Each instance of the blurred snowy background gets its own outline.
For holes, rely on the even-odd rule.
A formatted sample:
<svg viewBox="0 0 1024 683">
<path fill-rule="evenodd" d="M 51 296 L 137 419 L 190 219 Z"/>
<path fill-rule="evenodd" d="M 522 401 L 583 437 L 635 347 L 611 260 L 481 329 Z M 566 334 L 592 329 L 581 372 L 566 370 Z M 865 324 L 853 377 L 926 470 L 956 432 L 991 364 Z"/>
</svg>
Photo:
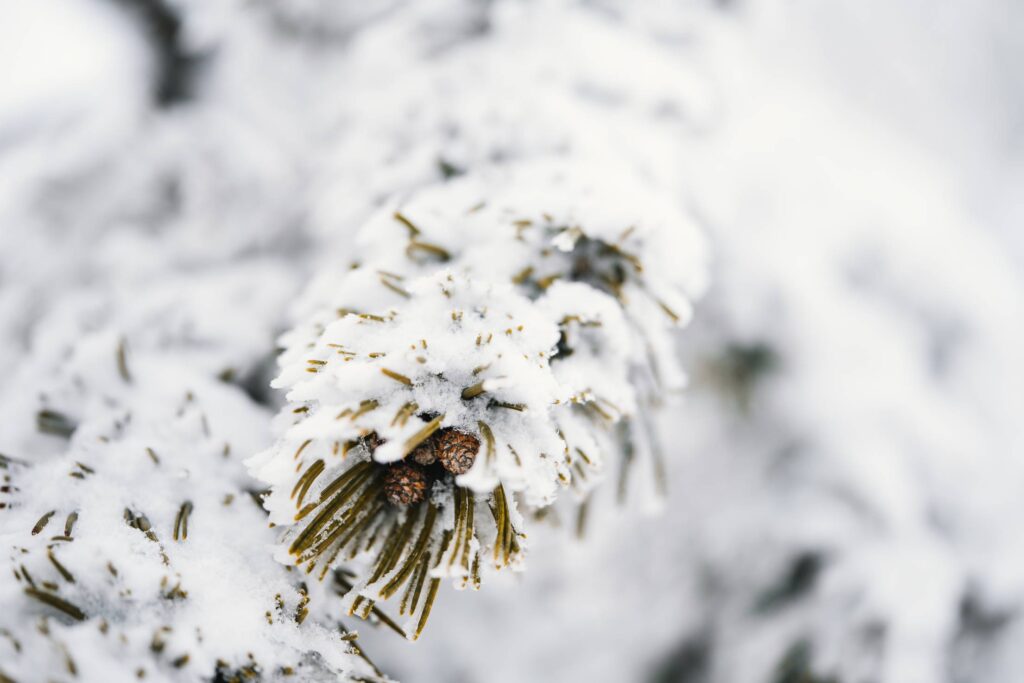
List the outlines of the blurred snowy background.
<svg viewBox="0 0 1024 683">
<path fill-rule="evenodd" d="M 616 156 L 676 195 L 707 232 L 714 249 L 712 287 L 680 341 L 692 386 L 661 420 L 670 492 L 662 503 L 636 493 L 617 505 L 613 480 L 592 507 L 583 540 L 567 516 L 531 537 L 529 572 L 497 579 L 478 594 L 443 588 L 429 632 L 415 645 L 364 625 L 359 639 L 381 668 L 401 681 L 520 681 L 1009 683 L 1024 680 L 1024 186 L 1024 5 L 1013 0 L 873 0 L 561 1 L 549 0 L 0 0 L 0 452 L 34 462 L 61 455 L 67 443 L 36 429 L 66 359 L 90 338 L 125 339 L 134 355 L 224 380 L 251 414 L 252 434 L 264 434 L 278 400 L 267 387 L 276 338 L 291 322 L 290 302 L 318 268 L 343 259 L 355 227 L 384 199 L 492 162 L 545 155 Z"/>
</svg>

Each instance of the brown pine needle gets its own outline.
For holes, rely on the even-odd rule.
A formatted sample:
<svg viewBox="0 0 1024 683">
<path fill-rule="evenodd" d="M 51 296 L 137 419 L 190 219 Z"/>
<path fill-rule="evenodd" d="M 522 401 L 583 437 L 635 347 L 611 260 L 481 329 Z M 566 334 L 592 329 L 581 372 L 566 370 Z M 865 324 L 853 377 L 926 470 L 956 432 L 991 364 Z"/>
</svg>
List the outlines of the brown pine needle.
<svg viewBox="0 0 1024 683">
<path fill-rule="evenodd" d="M 379 279 L 384 286 L 406 299 L 411 298 L 411 294 L 407 291 L 382 275 Z"/>
<path fill-rule="evenodd" d="M 474 553 L 471 571 L 471 582 L 474 590 L 479 590 L 481 585 L 481 580 L 479 571 L 480 561 L 480 556 L 479 552 Z"/>
<path fill-rule="evenodd" d="M 415 608 L 430 562 L 430 554 L 428 551 L 421 559 L 417 565 L 411 579 L 407 584 L 400 605 L 399 614 L 403 615 L 407 613 L 411 615 L 415 612 Z M 410 608 L 410 598 L 415 598 L 415 599 Z"/>
<path fill-rule="evenodd" d="M 415 254 L 418 252 L 424 252 L 427 256 L 436 258 L 440 261 L 445 262 L 451 259 L 451 254 L 444 248 L 434 244 L 415 240 L 411 240 L 406 249 L 406 253 L 408 257 L 415 260 Z"/>
<path fill-rule="evenodd" d="M 443 532 L 439 550 L 434 562 L 433 568 L 437 568 L 441 563 L 449 547 L 454 534 L 452 529 L 448 529 Z"/>
<path fill-rule="evenodd" d="M 391 423 L 391 426 L 404 426 L 410 417 L 415 413 L 418 408 L 417 404 L 414 402 L 410 402 L 403 405 L 397 412 Z"/>
<path fill-rule="evenodd" d="M 305 497 L 309 489 L 320 474 L 324 471 L 325 467 L 324 461 L 321 459 L 313 463 L 303 474 L 297 482 L 291 494 L 291 498 L 298 496 L 296 503 L 296 508 L 301 508 Z"/>
<path fill-rule="evenodd" d="M 410 238 L 414 238 L 422 232 L 406 217 L 400 212 L 396 211 L 393 215 L 394 218 L 405 226 L 409 231 Z"/>
<path fill-rule="evenodd" d="M 386 626 L 405 639 L 409 637 L 400 626 L 385 613 L 377 607 L 371 607 L 371 614 Z M 353 585 L 336 571 L 335 576 L 335 581 L 342 588 L 338 595 L 345 595 L 353 589 Z"/>
<path fill-rule="evenodd" d="M 584 538 L 586 531 L 589 509 L 590 498 L 589 497 L 580 504 L 577 515 L 576 526 L 576 532 L 577 538 Z"/>
<path fill-rule="evenodd" d="M 417 640 L 422 632 L 426 624 L 430 614 L 431 609 L 435 600 L 440 583 L 440 578 L 435 578 L 431 580 L 423 609 L 414 634 L 412 638 L 413 641 Z"/>
<path fill-rule="evenodd" d="M 296 460 L 298 460 L 302 452 L 312 441 L 312 439 L 307 439 L 300 445 L 295 453 L 294 458 Z"/>
<path fill-rule="evenodd" d="M 75 583 L 75 580 L 72 574 L 58 561 L 53 553 L 52 549 L 48 549 L 47 552 L 48 558 L 64 579 L 70 583 Z"/>
<path fill-rule="evenodd" d="M 372 399 L 361 401 L 358 409 L 352 413 L 350 420 L 354 421 L 361 416 L 374 410 L 379 406 L 379 401 Z"/>
<path fill-rule="evenodd" d="M 526 411 L 526 405 L 522 404 L 509 403 L 505 402 L 497 401 L 491 401 L 488 407 L 494 407 L 513 410 L 520 412 Z"/>
<path fill-rule="evenodd" d="M 490 463 L 495 456 L 496 451 L 495 444 L 495 439 L 492 431 L 488 424 L 482 421 L 478 421 L 478 426 L 487 446 L 486 455 L 486 462 Z"/>
<path fill-rule="evenodd" d="M 497 565 L 499 558 L 504 551 L 506 546 L 506 539 L 505 535 L 508 512 L 504 496 L 503 487 L 499 484 L 494 490 L 492 495 L 493 499 L 492 514 L 494 516 L 497 533 L 496 539 L 494 545 L 494 560 Z"/>
<path fill-rule="evenodd" d="M 408 386 L 412 386 L 413 382 L 410 378 L 404 375 L 386 368 L 381 368 L 381 372 L 388 377 Z"/>
<path fill-rule="evenodd" d="M 467 491 L 466 495 L 467 503 L 467 511 L 463 547 L 463 554 L 461 562 L 463 568 L 468 570 L 470 565 L 469 560 L 469 555 L 474 534 L 474 513 L 475 497 L 471 492 Z"/>
<path fill-rule="evenodd" d="M 454 542 L 451 553 L 449 556 L 447 566 L 451 568 L 459 554 L 462 538 L 462 533 L 465 522 L 465 506 L 464 502 L 465 492 L 463 488 L 459 487 L 455 487 L 454 491 L 455 511 L 455 523 L 452 532 L 452 538 Z"/>
<path fill-rule="evenodd" d="M 675 312 L 667 305 L 663 302 L 659 300 L 657 303 L 666 315 L 671 319 L 673 323 L 678 323 L 680 320 L 680 316 Z"/>
<path fill-rule="evenodd" d="M 66 519 L 64 530 L 64 536 L 68 538 L 72 537 L 73 528 L 78 518 L 78 512 L 76 511 L 71 512 Z"/>
<path fill-rule="evenodd" d="M 482 394 L 486 391 L 484 387 L 486 381 L 482 381 L 464 389 L 461 394 L 461 398 L 464 400 L 469 400 Z"/>
<path fill-rule="evenodd" d="M 58 596 L 50 593 L 33 588 L 25 588 L 25 593 L 29 596 L 47 605 L 56 609 L 78 621 L 82 621 L 86 619 L 86 615 L 80 608 Z"/>
<path fill-rule="evenodd" d="M 55 514 L 56 510 L 51 510 L 43 515 L 36 523 L 33 527 L 31 533 L 32 535 L 36 535 L 40 533 L 47 525 L 51 517 Z"/>
<path fill-rule="evenodd" d="M 437 416 L 428 423 L 420 430 L 407 440 L 404 446 L 406 456 L 413 451 L 417 446 L 431 436 L 434 432 L 438 430 L 445 415 L 443 414 Z"/>
<path fill-rule="evenodd" d="M 517 285 L 520 285 L 527 281 L 530 278 L 534 271 L 534 266 L 528 266 L 512 277 L 512 282 Z"/>
<path fill-rule="evenodd" d="M 193 509 L 191 501 L 187 501 L 182 504 L 176 518 L 173 533 L 173 538 L 175 541 L 182 540 L 186 540 L 188 536 L 188 524 L 189 516 Z"/>
<path fill-rule="evenodd" d="M 119 341 L 116 354 L 117 365 L 119 374 L 126 383 L 132 383 L 132 378 L 127 361 L 127 344 L 125 339 L 121 338 Z"/>
</svg>

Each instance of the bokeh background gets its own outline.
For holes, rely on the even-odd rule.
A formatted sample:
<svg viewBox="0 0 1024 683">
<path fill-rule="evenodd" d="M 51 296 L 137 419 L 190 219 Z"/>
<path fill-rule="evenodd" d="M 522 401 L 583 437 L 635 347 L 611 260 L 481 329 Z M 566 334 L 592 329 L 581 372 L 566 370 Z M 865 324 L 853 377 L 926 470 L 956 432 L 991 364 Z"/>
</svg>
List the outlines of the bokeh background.
<svg viewBox="0 0 1024 683">
<path fill-rule="evenodd" d="M 735 0 L 662 2 L 513 0 L 0 0 L 0 423 L 0 451 L 24 452 L 19 421 L 31 421 L 42 376 L 65 340 L 100 326 L 116 326 L 139 348 L 162 349 L 212 373 L 230 366 L 268 416 L 280 400 L 267 387 L 276 336 L 290 324 L 290 303 L 315 271 L 343 258 L 355 228 L 384 198 L 501 160 L 613 150 L 675 192 L 711 239 L 712 287 L 679 341 L 692 384 L 660 417 L 670 494 L 657 501 L 638 485 L 619 503 L 613 480 L 594 501 L 583 534 L 565 510 L 532 537 L 528 572 L 495 580 L 478 594 L 444 588 L 425 639 L 413 645 L 363 625 L 359 639 L 381 668 L 402 681 L 519 681 L 1012 683 L 1024 679 L 1024 203 L 1024 5 L 1013 0 Z"/>
</svg>

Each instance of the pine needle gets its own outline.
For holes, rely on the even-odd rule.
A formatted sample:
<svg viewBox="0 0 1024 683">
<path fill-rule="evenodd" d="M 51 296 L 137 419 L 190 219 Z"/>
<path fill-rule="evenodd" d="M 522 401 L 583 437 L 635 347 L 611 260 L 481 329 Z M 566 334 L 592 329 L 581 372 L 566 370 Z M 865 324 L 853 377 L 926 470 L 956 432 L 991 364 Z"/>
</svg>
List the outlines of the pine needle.
<svg viewBox="0 0 1024 683">
<path fill-rule="evenodd" d="M 24 588 L 25 594 L 51 607 L 52 607 L 78 621 L 84 621 L 86 617 L 85 613 L 78 607 L 66 600 L 56 595 L 33 588 Z"/>
<path fill-rule="evenodd" d="M 405 226 L 409 231 L 410 239 L 420 235 L 420 229 L 416 226 L 406 217 L 400 212 L 396 211 L 393 215 L 394 218 Z"/>
<path fill-rule="evenodd" d="M 291 494 L 291 498 L 295 499 L 297 495 L 296 508 L 301 508 L 305 497 L 309 489 L 318 477 L 325 469 L 325 464 L 323 460 L 319 459 L 306 469 L 297 482 Z"/>
<path fill-rule="evenodd" d="M 192 512 L 193 506 L 189 500 L 182 504 L 176 517 L 173 533 L 173 538 L 175 541 L 186 540 L 188 536 L 188 522 L 190 513 Z"/>
<path fill-rule="evenodd" d="M 412 386 L 413 382 L 410 378 L 404 375 L 386 368 L 381 368 L 381 372 L 388 377 L 408 386 Z"/>
<path fill-rule="evenodd" d="M 420 430 L 407 440 L 404 446 L 405 454 L 407 455 L 440 428 L 440 424 L 446 415 L 442 414 L 437 416 L 428 423 Z"/>
<path fill-rule="evenodd" d="M 421 615 L 412 638 L 413 641 L 418 640 L 429 618 L 430 612 L 435 600 L 440 583 L 440 579 L 435 578 L 431 580 L 430 584 Z"/>
<path fill-rule="evenodd" d="M 75 583 L 75 580 L 72 574 L 58 561 L 53 553 L 52 548 L 47 550 L 48 558 L 63 578 L 70 583 Z"/>
<path fill-rule="evenodd" d="M 132 379 L 127 360 L 127 345 L 126 340 L 122 337 L 119 341 L 116 353 L 116 358 L 118 371 L 123 380 L 127 383 L 131 383 Z"/>
<path fill-rule="evenodd" d="M 43 515 L 36 523 L 33 527 L 31 533 L 33 535 L 37 535 L 45 528 L 49 521 L 51 517 L 55 514 L 56 510 L 51 510 Z"/>
</svg>

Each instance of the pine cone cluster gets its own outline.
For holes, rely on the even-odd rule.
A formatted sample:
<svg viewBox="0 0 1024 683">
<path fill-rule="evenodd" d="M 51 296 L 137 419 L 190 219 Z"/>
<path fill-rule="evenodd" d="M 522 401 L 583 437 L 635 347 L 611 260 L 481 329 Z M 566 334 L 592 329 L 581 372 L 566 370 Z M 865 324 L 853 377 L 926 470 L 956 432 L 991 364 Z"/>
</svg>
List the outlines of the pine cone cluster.
<svg viewBox="0 0 1024 683">
<path fill-rule="evenodd" d="M 480 447 L 480 441 L 476 436 L 453 428 L 445 428 L 436 432 L 413 450 L 405 461 L 390 466 L 384 474 L 384 483 L 385 495 L 390 503 L 397 506 L 415 504 L 425 499 L 431 478 L 427 468 L 437 463 L 450 475 L 459 475 L 468 472 L 474 463 Z M 375 440 L 374 447 L 382 442 L 373 434 Z"/>
</svg>

